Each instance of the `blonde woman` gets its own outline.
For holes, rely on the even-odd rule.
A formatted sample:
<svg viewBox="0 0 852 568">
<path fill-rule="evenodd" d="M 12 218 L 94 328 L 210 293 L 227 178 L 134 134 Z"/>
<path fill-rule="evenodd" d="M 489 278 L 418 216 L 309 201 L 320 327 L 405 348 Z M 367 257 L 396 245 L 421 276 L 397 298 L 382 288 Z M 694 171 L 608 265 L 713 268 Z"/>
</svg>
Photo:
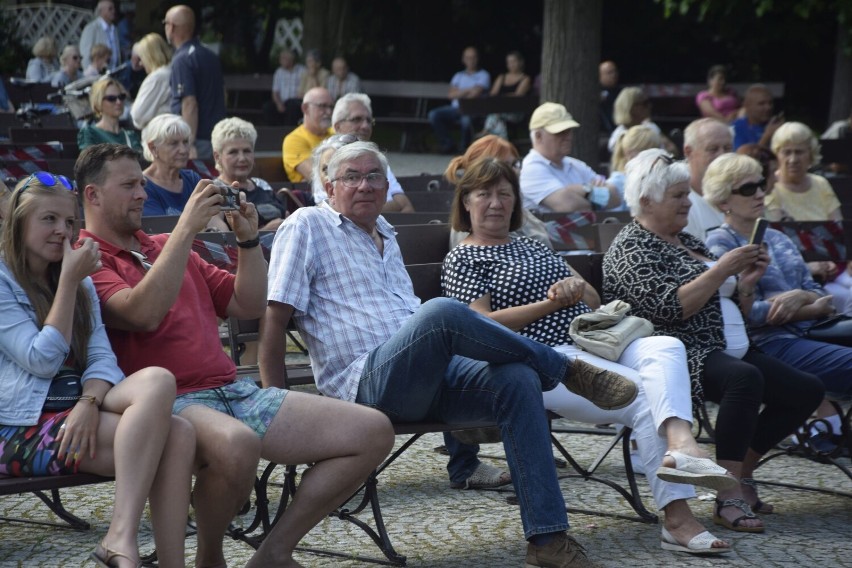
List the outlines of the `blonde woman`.
<svg viewBox="0 0 852 568">
<path fill-rule="evenodd" d="M 32 50 L 33 58 L 29 60 L 26 73 L 26 79 L 29 82 L 44 83 L 50 82 L 51 75 L 57 71 L 59 67 L 57 60 L 58 49 L 54 40 L 48 36 L 43 36 L 37 40 Z"/>
<path fill-rule="evenodd" d="M 616 187 L 621 197 L 621 205 L 614 210 L 627 210 L 627 206 L 624 200 L 624 186 L 625 178 L 624 169 L 627 162 L 644 150 L 654 148 L 661 148 L 662 138 L 659 132 L 645 124 L 641 124 L 629 128 L 619 139 L 615 146 L 610 165 L 610 176 L 606 182 Z"/>
<path fill-rule="evenodd" d="M 0 474 L 23 476 L 44 476 L 85 472 L 115 477 L 114 510 L 106 535 L 90 556 L 100 566 L 139 566 L 137 534 L 148 497 L 160 566 L 184 566 L 184 536 L 195 444 L 194 430 L 188 422 L 170 414 L 176 391 L 174 376 L 164 368 L 147 367 L 125 377 L 117 364 L 101 320 L 98 298 L 89 274 L 101 267 L 99 245 L 87 238 L 71 247 L 72 233 L 78 210 L 76 194 L 68 178 L 38 171 L 19 183 L 12 196 L 9 216 L 3 226 L 0 268 L 0 358 L 5 384 L 0 395 Z M 65 409 L 45 407 L 49 384 L 61 369 L 68 369 L 81 378 L 82 395 Z"/>
<path fill-rule="evenodd" d="M 140 87 L 131 110 L 131 115 L 134 125 L 141 130 L 156 116 L 163 114 L 170 113 L 170 106 L 171 96 L 169 86 L 171 70 L 172 49 L 160 35 L 155 33 L 150 33 L 144 37 L 133 46 L 133 52 L 139 59 L 147 75 Z"/>
<path fill-rule="evenodd" d="M 138 131 L 122 128 L 119 121 L 125 111 L 125 103 L 128 97 L 127 92 L 118 80 L 110 77 L 106 77 L 97 81 L 92 85 L 89 100 L 97 121 L 95 124 L 84 127 L 78 133 L 78 144 L 80 151 L 95 144 L 106 143 L 115 143 L 129 146 L 138 152 L 142 150 L 140 135 Z"/>
<path fill-rule="evenodd" d="M 50 77 L 50 84 L 54 87 L 63 87 L 80 78 L 80 65 L 81 57 L 79 49 L 76 45 L 67 45 L 62 51 L 60 58 L 60 69 L 53 73 Z"/>
</svg>

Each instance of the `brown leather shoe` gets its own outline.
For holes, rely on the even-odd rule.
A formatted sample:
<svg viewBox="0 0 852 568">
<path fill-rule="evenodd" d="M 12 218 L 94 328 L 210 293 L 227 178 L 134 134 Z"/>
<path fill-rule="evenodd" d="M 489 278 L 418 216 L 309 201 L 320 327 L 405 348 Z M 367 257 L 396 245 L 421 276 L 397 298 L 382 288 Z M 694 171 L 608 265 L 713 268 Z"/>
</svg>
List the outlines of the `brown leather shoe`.
<svg viewBox="0 0 852 568">
<path fill-rule="evenodd" d="M 601 565 L 588 559 L 584 547 L 577 542 L 574 538 L 563 532 L 556 535 L 550 543 L 539 547 L 529 542 L 525 560 L 527 568 L 601 568 Z"/>
<path fill-rule="evenodd" d="M 587 399 L 597 406 L 605 410 L 614 410 L 626 407 L 636 398 L 638 391 L 636 384 L 621 375 L 614 372 L 597 367 L 578 358 L 573 361 L 567 375 L 561 382 L 572 392 Z"/>
</svg>

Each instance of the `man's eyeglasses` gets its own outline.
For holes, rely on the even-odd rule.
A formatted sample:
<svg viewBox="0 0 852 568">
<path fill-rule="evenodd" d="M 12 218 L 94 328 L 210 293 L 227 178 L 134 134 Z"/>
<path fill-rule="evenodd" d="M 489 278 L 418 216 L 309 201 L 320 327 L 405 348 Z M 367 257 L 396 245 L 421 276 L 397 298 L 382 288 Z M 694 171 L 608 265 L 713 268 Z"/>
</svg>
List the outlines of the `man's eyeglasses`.
<svg viewBox="0 0 852 568">
<path fill-rule="evenodd" d="M 320 108 L 322 110 L 331 112 L 334 109 L 334 105 L 326 103 L 320 103 L 308 102 L 307 104 Z"/>
<path fill-rule="evenodd" d="M 371 126 L 375 126 L 376 122 L 372 117 L 363 116 L 359 117 L 353 117 L 347 118 L 342 120 L 342 122 L 347 122 L 353 124 L 358 124 L 367 123 L 371 125 Z"/>
<path fill-rule="evenodd" d="M 76 193 L 73 183 L 66 177 L 62 175 L 54 175 L 45 171 L 39 171 L 31 174 L 27 179 L 23 186 L 18 190 L 15 193 L 11 209 L 13 211 L 17 208 L 20 196 L 31 184 L 34 179 L 46 187 L 51 188 L 58 186 L 62 186 L 66 190 Z"/>
<path fill-rule="evenodd" d="M 361 184 L 362 181 L 366 180 L 368 185 L 374 189 L 383 189 L 387 179 L 385 175 L 375 172 L 364 174 L 354 172 L 350 172 L 329 181 L 341 181 L 345 187 L 352 189 L 358 188 Z"/>
<path fill-rule="evenodd" d="M 124 101 L 128 98 L 126 93 L 122 93 L 118 95 L 105 95 L 102 100 L 107 101 L 111 103 L 115 103 L 120 100 L 120 101 Z"/>
<path fill-rule="evenodd" d="M 731 189 L 732 194 L 748 197 L 754 196 L 759 189 L 765 191 L 766 183 L 766 179 L 762 178 L 756 182 L 750 182 L 742 184 L 740 187 Z"/>
</svg>

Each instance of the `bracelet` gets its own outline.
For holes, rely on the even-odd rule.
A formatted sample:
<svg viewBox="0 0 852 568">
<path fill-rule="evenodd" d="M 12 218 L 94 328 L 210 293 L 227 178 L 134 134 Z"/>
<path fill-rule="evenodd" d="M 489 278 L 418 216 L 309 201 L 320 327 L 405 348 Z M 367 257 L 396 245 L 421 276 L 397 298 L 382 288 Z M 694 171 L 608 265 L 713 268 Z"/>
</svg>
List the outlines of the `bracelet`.
<svg viewBox="0 0 852 568">
<path fill-rule="evenodd" d="M 259 235 L 255 237 L 255 238 L 241 242 L 237 241 L 237 246 L 243 249 L 249 249 L 257 247 L 260 243 Z"/>
<path fill-rule="evenodd" d="M 78 402 L 81 401 L 87 401 L 92 405 L 97 406 L 95 407 L 100 407 L 100 403 L 94 395 L 81 395 Z"/>
</svg>

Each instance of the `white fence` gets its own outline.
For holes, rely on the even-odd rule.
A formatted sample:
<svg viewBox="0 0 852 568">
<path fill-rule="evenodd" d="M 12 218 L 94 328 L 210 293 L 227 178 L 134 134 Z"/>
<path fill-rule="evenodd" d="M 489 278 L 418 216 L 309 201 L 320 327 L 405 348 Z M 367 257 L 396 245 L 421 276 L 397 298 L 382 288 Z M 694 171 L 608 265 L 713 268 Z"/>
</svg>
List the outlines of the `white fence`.
<svg viewBox="0 0 852 568">
<path fill-rule="evenodd" d="M 281 19 L 277 21 L 275 31 L 273 53 L 276 48 L 286 48 L 292 50 L 297 57 L 303 55 L 302 40 L 304 30 L 302 20 L 299 18 L 291 20 Z"/>
<path fill-rule="evenodd" d="M 54 39 L 59 49 L 68 44 L 75 44 L 79 42 L 80 34 L 87 23 L 94 17 L 93 11 L 61 4 L 27 4 L 24 5 L 5 7 L 4 11 L 14 14 L 20 39 L 25 46 L 32 47 L 41 36 L 48 36 Z"/>
</svg>

